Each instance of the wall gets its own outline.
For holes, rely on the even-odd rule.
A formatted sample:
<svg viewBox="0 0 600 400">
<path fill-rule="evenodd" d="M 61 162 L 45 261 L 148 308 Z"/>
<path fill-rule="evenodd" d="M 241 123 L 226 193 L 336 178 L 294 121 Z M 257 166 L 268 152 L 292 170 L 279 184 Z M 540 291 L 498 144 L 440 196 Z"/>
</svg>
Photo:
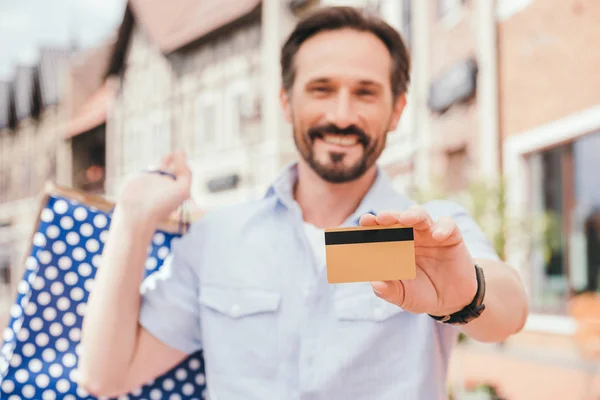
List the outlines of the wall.
<svg viewBox="0 0 600 400">
<path fill-rule="evenodd" d="M 111 108 L 107 125 L 109 172 L 108 193 L 113 196 L 125 175 L 156 165 L 165 154 L 173 150 L 185 149 L 193 173 L 192 195 L 197 205 L 204 209 L 239 201 L 255 196 L 262 183 L 256 177 L 268 175 L 263 173 L 267 157 L 274 157 L 263 135 L 260 104 L 261 74 L 261 24 L 257 21 L 233 30 L 210 41 L 190 46 L 167 56 L 161 54 L 143 31 L 136 26 L 128 52 L 124 80 L 118 96 Z M 228 174 L 240 175 L 239 187 L 220 193 L 211 193 L 206 190 L 207 181 Z"/>
<path fill-rule="evenodd" d="M 62 108 L 58 106 L 48 106 L 41 114 L 39 119 L 25 118 L 18 125 L 16 130 L 9 133 L 3 137 L 3 147 L 1 168 L 6 168 L 10 177 L 10 183 L 8 191 L 0 204 L 0 225 L 9 224 L 5 227 L 0 229 L 0 245 L 6 245 L 10 250 L 10 257 L 12 272 L 12 286 L 9 293 L 0 293 L 0 328 L 6 321 L 6 308 L 12 301 L 16 285 L 22 274 L 24 257 L 30 246 L 32 233 L 40 206 L 40 197 L 46 181 L 56 181 L 57 144 L 60 139 L 63 120 Z"/>
<path fill-rule="evenodd" d="M 499 28 L 499 36 L 502 134 L 506 137 L 511 136 L 548 122 L 556 120 L 578 111 L 600 104 L 600 52 L 595 44 L 600 33 L 600 2 L 593 0 L 536 0 L 520 12 L 501 22 Z"/>
<path fill-rule="evenodd" d="M 173 74 L 168 62 L 160 53 L 156 46 L 149 41 L 145 32 L 136 25 L 130 39 L 124 68 L 124 78 L 117 97 L 110 108 L 107 124 L 107 162 L 107 182 L 106 189 L 108 196 L 114 195 L 126 175 L 159 163 L 161 157 L 171 150 L 171 135 L 169 110 Z"/>
<path fill-rule="evenodd" d="M 448 188 L 464 188 L 465 183 L 463 178 L 469 178 L 479 162 L 478 153 L 478 138 L 479 130 L 478 123 L 479 93 L 475 93 L 475 97 L 466 103 L 455 104 L 448 110 L 442 114 L 433 113 L 431 123 L 431 172 L 434 179 L 446 175 Z M 465 6 L 456 8 L 443 17 L 438 17 L 436 7 L 431 7 L 429 16 L 430 28 L 429 58 L 430 64 L 430 82 L 442 76 L 457 63 L 477 55 L 477 40 L 476 9 L 472 2 L 468 2 Z M 448 176 L 447 172 L 454 172 Z"/>
</svg>

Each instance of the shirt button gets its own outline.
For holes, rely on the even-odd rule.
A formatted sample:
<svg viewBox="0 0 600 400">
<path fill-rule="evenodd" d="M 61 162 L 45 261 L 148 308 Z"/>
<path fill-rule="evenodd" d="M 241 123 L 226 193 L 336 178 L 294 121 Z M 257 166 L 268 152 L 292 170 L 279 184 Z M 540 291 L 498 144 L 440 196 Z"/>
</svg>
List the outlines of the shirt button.
<svg viewBox="0 0 600 400">
<path fill-rule="evenodd" d="M 373 314 L 375 319 L 379 320 L 380 319 L 383 317 L 383 309 L 380 307 L 376 307 L 374 310 Z"/>
<path fill-rule="evenodd" d="M 230 312 L 233 317 L 237 317 L 239 314 L 240 310 L 240 306 L 238 304 L 234 304 L 231 308 Z"/>
</svg>

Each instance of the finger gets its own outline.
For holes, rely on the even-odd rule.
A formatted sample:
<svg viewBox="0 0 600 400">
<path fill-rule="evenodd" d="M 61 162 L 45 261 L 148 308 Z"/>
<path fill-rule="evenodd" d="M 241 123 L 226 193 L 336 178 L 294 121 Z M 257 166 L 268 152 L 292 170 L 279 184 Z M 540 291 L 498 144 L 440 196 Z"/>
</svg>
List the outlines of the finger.
<svg viewBox="0 0 600 400">
<path fill-rule="evenodd" d="M 402 307 L 404 302 L 405 292 L 404 287 L 401 281 L 377 281 L 375 282 L 371 282 L 372 289 L 377 296 L 387 301 L 400 307 Z"/>
<path fill-rule="evenodd" d="M 408 226 L 412 226 L 417 230 L 426 230 L 431 228 L 434 223 L 431 217 L 427 211 L 423 207 L 419 206 L 413 206 L 406 211 L 401 213 L 397 217 L 398 223 Z"/>
<path fill-rule="evenodd" d="M 190 211 L 193 212 L 201 210 L 198 204 L 194 199 L 192 196 L 190 196 L 189 201 L 190 207 Z"/>
<path fill-rule="evenodd" d="M 174 154 L 172 153 L 170 153 L 165 156 L 162 159 L 159 165 L 159 169 L 165 171 L 167 171 L 169 168 L 173 160 L 174 156 Z"/>
<path fill-rule="evenodd" d="M 376 216 L 372 214 L 366 214 L 362 215 L 359 221 L 359 225 L 362 226 L 373 226 L 378 225 L 376 218 Z"/>
<path fill-rule="evenodd" d="M 398 217 L 399 213 L 391 211 L 383 211 L 377 215 L 376 220 L 377 224 L 386 226 L 391 225 L 398 224 Z"/>
<path fill-rule="evenodd" d="M 191 171 L 187 163 L 185 154 L 182 152 L 178 152 L 174 154 L 172 163 L 173 173 L 176 175 L 177 179 L 181 178 L 184 180 L 191 180 Z"/>
<path fill-rule="evenodd" d="M 440 241 L 444 241 L 455 235 L 456 239 L 461 239 L 461 233 L 455 221 L 450 217 L 441 217 L 438 221 L 434 226 L 432 235 L 434 239 Z"/>
</svg>

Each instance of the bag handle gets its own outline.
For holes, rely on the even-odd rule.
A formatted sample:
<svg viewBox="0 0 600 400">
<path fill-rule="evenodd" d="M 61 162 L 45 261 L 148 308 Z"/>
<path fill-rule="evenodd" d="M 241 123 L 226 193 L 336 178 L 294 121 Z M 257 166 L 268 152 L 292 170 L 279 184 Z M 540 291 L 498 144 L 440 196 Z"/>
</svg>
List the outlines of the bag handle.
<svg viewBox="0 0 600 400">
<path fill-rule="evenodd" d="M 190 213 L 188 207 L 188 200 L 185 200 L 183 204 L 179 208 L 180 212 L 179 221 L 179 235 L 182 235 L 188 231 L 191 224 L 191 220 Z M 173 174 L 162 170 L 156 169 L 149 169 L 144 172 L 149 173 L 153 173 L 169 177 L 174 180 L 176 180 L 176 176 Z"/>
</svg>

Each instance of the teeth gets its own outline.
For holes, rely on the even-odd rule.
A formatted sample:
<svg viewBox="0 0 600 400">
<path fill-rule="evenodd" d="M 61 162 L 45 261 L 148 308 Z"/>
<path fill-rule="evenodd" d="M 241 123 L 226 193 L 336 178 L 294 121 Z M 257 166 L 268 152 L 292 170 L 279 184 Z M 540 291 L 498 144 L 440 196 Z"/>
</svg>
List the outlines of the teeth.
<svg viewBox="0 0 600 400">
<path fill-rule="evenodd" d="M 355 137 L 342 136 L 334 135 L 326 135 L 325 134 L 324 139 L 325 142 L 338 145 L 349 146 L 356 144 L 359 140 Z"/>
</svg>

